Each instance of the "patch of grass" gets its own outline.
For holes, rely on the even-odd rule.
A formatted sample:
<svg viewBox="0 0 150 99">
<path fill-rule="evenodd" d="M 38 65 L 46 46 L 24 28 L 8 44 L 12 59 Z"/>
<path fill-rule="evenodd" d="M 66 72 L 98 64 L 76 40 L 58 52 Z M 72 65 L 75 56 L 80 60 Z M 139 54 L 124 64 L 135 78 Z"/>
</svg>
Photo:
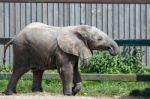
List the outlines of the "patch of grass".
<svg viewBox="0 0 150 99">
<path fill-rule="evenodd" d="M 142 90 L 149 87 L 150 83 L 150 82 L 131 82 L 115 81 L 85 81 L 84 83 L 83 81 L 83 86 L 84 86 L 81 92 L 80 93 L 81 95 L 85 95 L 96 96 L 94 95 L 98 96 L 96 95 L 100 96 L 98 95 L 102 96 L 104 95 L 105 96 L 127 96 L 135 89 Z"/>
<path fill-rule="evenodd" d="M 150 93 L 146 91 L 146 93 L 144 90 L 150 87 L 150 82 L 131 82 L 115 81 L 83 81 L 83 86 L 79 94 L 77 95 L 88 96 L 120 96 L 127 96 L 131 94 L 131 93 L 135 93 L 135 90 L 139 90 L 137 92 L 141 91 L 142 95 L 143 96 L 148 93 Z M 42 84 L 44 91 L 49 92 L 51 94 L 62 94 L 62 83 L 60 81 L 56 80 L 50 80 L 52 81 L 47 80 L 43 80 Z M 32 80 L 20 80 L 17 87 L 17 92 L 20 93 L 31 93 Z M 0 92 L 3 92 L 5 89 L 8 82 L 7 80 L 0 80 Z"/>
<path fill-rule="evenodd" d="M 62 94 L 62 85 L 61 81 L 55 80 L 45 80 L 42 82 L 44 91 L 52 93 L 61 94 Z"/>
</svg>

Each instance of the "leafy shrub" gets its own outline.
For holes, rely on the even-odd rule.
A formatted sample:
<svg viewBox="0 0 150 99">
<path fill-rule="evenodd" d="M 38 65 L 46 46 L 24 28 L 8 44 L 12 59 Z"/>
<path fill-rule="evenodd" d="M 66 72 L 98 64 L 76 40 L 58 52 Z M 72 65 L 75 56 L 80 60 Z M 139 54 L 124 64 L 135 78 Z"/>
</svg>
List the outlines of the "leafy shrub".
<svg viewBox="0 0 150 99">
<path fill-rule="evenodd" d="M 11 72 L 12 70 L 12 66 L 6 65 L 5 66 L 3 65 L 1 66 L 0 67 L 0 72 Z"/>
<path fill-rule="evenodd" d="M 143 52 L 141 50 L 137 49 L 135 49 L 132 53 L 125 56 L 120 55 L 116 56 L 112 56 L 107 52 L 100 52 L 98 51 L 94 53 L 93 57 L 89 60 L 88 64 L 85 64 L 85 60 L 81 60 L 80 64 L 82 65 L 80 66 L 81 72 L 88 73 L 146 73 L 150 72 L 150 68 L 146 68 L 145 66 L 142 66 L 142 60 Z"/>
</svg>

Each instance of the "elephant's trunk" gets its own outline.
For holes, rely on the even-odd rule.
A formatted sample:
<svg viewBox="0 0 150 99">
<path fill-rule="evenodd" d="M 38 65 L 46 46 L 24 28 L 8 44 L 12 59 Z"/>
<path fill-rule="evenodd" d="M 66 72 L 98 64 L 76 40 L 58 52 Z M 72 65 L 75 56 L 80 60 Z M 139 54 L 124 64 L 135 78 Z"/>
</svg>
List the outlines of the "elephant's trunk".
<svg viewBox="0 0 150 99">
<path fill-rule="evenodd" d="M 113 40 L 111 40 L 109 52 L 110 52 L 110 54 L 114 56 L 120 53 L 118 44 Z"/>
</svg>

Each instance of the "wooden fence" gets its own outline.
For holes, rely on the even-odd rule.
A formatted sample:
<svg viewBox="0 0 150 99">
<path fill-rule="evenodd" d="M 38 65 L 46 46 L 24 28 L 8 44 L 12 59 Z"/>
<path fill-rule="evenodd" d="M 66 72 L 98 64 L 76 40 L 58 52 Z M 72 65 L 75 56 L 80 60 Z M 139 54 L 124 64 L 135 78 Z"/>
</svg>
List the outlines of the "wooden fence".
<svg viewBox="0 0 150 99">
<path fill-rule="evenodd" d="M 116 4 L 121 3 L 128 4 L 132 4 L 135 3 L 133 4 L 137 3 L 136 4 L 140 3 L 145 4 L 150 3 L 150 1 L 148 0 L 0 0 L 0 2 L 16 2 L 27 3 L 31 2 L 29 3 L 118 3 Z"/>
<path fill-rule="evenodd" d="M 82 80 L 91 80 L 95 81 L 93 80 L 99 81 L 97 80 L 102 81 L 144 81 L 142 82 L 146 81 L 150 81 L 150 75 L 148 74 L 97 74 L 91 73 L 85 74 L 87 73 L 82 73 L 81 76 Z M 52 73 L 54 74 L 46 73 L 43 75 L 43 79 L 50 80 L 60 80 L 60 77 L 58 73 Z M 2 80 L 6 80 L 10 79 L 11 75 L 11 73 L 0 73 L 0 79 Z M 21 77 L 21 79 L 28 80 L 29 80 L 33 79 L 33 75 L 31 73 L 27 73 Z"/>
<path fill-rule="evenodd" d="M 107 34 L 115 39 L 150 39 L 150 4 L 146 4 L 146 3 L 150 3 L 148 0 L 124 0 L 127 2 L 123 2 L 123 0 L 111 0 L 94 0 L 95 3 L 90 3 L 90 1 L 87 3 L 85 3 L 85 0 L 81 0 L 83 2 L 73 3 L 73 0 L 66 0 L 69 2 L 63 3 L 65 0 L 55 0 L 57 1 L 51 0 L 0 0 L 0 37 L 12 37 L 18 33 L 23 28 L 28 24 L 32 22 L 42 22 L 50 25 L 59 26 L 75 25 L 84 24 L 95 26 L 107 33 Z M 150 66 L 150 48 L 146 47 L 138 47 L 140 48 L 144 51 L 143 62 L 143 64 L 148 65 Z M 10 47 L 8 51 L 7 49 L 7 54 L 6 59 L 8 64 L 11 64 L 13 55 L 12 54 L 12 48 Z M 2 64 L 3 48 L 2 44 L 1 46 L 0 44 L 0 64 Z M 61 3 L 57 2 L 61 1 Z M 98 3 L 95 2 L 97 1 Z M 110 2 L 105 2 L 108 1 Z M 125 3 L 127 4 L 122 4 Z"/>
</svg>

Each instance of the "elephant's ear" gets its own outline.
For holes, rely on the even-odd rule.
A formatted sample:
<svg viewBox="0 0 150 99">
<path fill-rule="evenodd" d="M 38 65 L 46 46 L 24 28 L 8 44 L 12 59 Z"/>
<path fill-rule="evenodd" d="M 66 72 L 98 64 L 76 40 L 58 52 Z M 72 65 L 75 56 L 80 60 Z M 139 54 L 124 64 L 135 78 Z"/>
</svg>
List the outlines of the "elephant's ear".
<svg viewBox="0 0 150 99">
<path fill-rule="evenodd" d="M 65 32 L 67 31 L 63 32 L 62 30 L 61 34 L 60 32 L 57 38 L 58 44 L 59 46 L 64 52 L 78 56 L 81 58 L 86 59 L 91 57 L 92 55 L 90 50 L 87 46 L 84 40 L 79 33 L 75 32 L 68 32 L 70 31 Z"/>
</svg>

